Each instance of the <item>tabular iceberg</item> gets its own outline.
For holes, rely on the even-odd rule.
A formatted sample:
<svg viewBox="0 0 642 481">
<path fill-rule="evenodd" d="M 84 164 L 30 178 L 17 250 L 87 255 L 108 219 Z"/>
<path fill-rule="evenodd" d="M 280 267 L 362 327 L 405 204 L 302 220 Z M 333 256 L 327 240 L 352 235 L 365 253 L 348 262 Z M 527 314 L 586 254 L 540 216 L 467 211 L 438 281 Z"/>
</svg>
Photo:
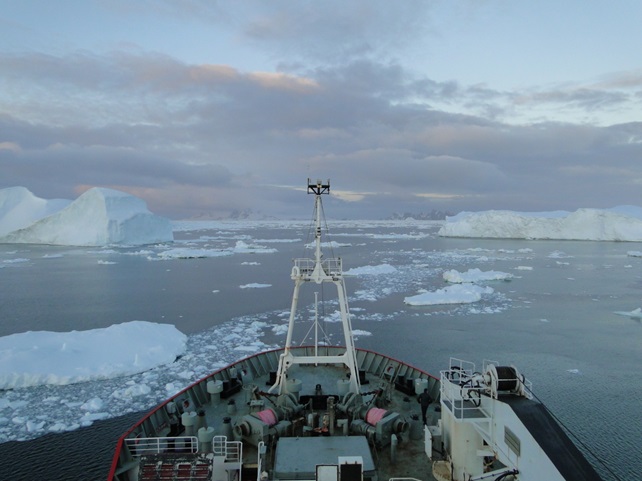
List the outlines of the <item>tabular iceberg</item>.
<svg viewBox="0 0 642 481">
<path fill-rule="evenodd" d="M 36 210 L 32 205 L 41 203 L 44 199 L 39 199 L 28 191 L 31 196 L 26 196 L 22 190 L 17 191 L 22 197 L 14 200 L 15 207 L 5 212 L 0 209 L 0 233 L 6 232 L 0 239 L 0 243 L 18 243 L 85 246 L 100 246 L 116 244 L 139 245 L 170 241 L 174 240 L 170 220 L 150 213 L 143 200 L 128 194 L 116 190 L 104 188 L 92 188 L 58 211 L 40 219 L 25 227 L 11 230 L 15 213 L 20 211 L 31 212 Z M 11 192 L 4 197 L 13 198 Z M 22 208 L 17 201 L 22 201 Z"/>
<path fill-rule="evenodd" d="M 463 212 L 447 219 L 437 234 L 444 237 L 455 237 L 554 240 L 632 241 L 637 242 L 642 241 L 642 208 L 633 206 L 622 206 L 607 210 L 595 209 L 580 209 L 571 213 L 562 211 L 535 213 L 525 213 L 506 211 Z"/>
<path fill-rule="evenodd" d="M 83 331 L 60 332 L 42 331 L 31 331 L 0 337 L 0 351 L 2 355 L 2 362 L 0 366 L 0 389 L 4 390 L 44 385 L 64 385 L 135 374 L 163 365 L 172 363 L 186 351 L 187 336 L 179 331 L 174 325 L 153 323 L 144 321 L 130 321 L 105 328 Z"/>
</svg>

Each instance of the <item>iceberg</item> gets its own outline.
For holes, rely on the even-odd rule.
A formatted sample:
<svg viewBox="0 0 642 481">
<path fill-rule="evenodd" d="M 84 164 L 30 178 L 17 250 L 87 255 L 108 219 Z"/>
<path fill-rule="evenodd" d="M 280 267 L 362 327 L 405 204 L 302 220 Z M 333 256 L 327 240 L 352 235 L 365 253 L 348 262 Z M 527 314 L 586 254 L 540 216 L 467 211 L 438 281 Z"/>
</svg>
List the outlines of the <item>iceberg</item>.
<svg viewBox="0 0 642 481">
<path fill-rule="evenodd" d="M 17 186 L 3 189 L 0 189 L 0 237 L 13 231 L 27 227 L 35 222 L 56 212 L 62 209 L 71 203 L 71 200 L 61 199 L 55 199 L 47 200 L 38 197 L 24 187 Z"/>
<path fill-rule="evenodd" d="M 511 239 L 556 240 L 628 241 L 635 242 L 642 241 L 642 208 L 633 206 L 620 206 L 612 209 L 579 209 L 574 212 L 559 211 L 532 213 L 493 210 L 480 212 L 463 212 L 448 218 L 437 234 L 443 237 L 498 238 Z"/>
<path fill-rule="evenodd" d="M 0 337 L 0 389 L 4 390 L 45 385 L 62 385 L 113 378 L 143 372 L 173 362 L 186 351 L 187 336 L 180 332 L 174 325 L 153 323 L 144 321 L 132 321 L 104 328 L 85 331 L 58 332 L 42 331 L 32 331 Z"/>
<path fill-rule="evenodd" d="M 44 215 L 26 227 L 12 228 L 17 225 L 14 219 L 19 212 L 34 212 L 32 219 L 45 212 L 62 206 L 61 202 L 47 203 L 44 208 L 37 209 L 34 207 L 43 203 L 24 188 L 3 189 L 5 204 L 15 206 L 0 211 L 0 243 L 19 243 L 82 246 L 102 246 L 114 244 L 139 245 L 173 241 L 173 233 L 169 219 L 154 215 L 148 210 L 144 201 L 134 196 L 116 190 L 96 187 L 88 190 L 72 202 L 49 215 Z"/>
</svg>

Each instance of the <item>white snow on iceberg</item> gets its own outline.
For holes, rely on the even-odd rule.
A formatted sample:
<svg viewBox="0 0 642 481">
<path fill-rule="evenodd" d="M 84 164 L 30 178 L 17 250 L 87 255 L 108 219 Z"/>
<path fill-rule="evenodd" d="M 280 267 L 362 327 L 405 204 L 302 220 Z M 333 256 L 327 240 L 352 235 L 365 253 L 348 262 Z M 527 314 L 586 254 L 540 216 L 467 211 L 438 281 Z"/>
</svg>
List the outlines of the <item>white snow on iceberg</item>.
<svg viewBox="0 0 642 481">
<path fill-rule="evenodd" d="M 61 199 L 55 199 L 47 200 L 38 197 L 24 187 L 17 186 L 3 189 L 0 189 L 0 237 L 13 231 L 27 227 L 35 222 L 56 212 L 62 209 L 71 203 L 71 200 Z"/>
<path fill-rule="evenodd" d="M 9 232 L 0 238 L 0 243 L 18 243 L 85 246 L 101 246 L 113 244 L 138 245 L 172 241 L 173 237 L 172 228 L 169 220 L 149 212 L 143 200 L 119 191 L 103 188 L 91 188 L 64 208 L 25 227 Z M 13 217 L 7 214 L 0 217 L 0 231 L 11 229 L 10 224 Z M 30 210 L 29 205 L 35 201 L 22 193 L 25 210 Z"/>
<path fill-rule="evenodd" d="M 561 211 L 533 213 L 525 213 L 510 211 L 463 212 L 447 219 L 437 234 L 444 237 L 463 237 L 488 238 L 582 240 L 605 241 L 642 241 L 642 208 L 633 206 L 622 206 L 607 210 L 593 209 L 580 209 L 572 213 Z"/>
<path fill-rule="evenodd" d="M 163 365 L 174 362 L 178 355 L 183 354 L 186 348 L 187 337 L 172 325 L 151 323 L 144 321 L 133 321 L 100 329 L 67 332 L 33 331 L 0 337 L 0 389 L 9 389 L 29 387 L 41 385 L 63 385 L 136 374 Z"/>
</svg>

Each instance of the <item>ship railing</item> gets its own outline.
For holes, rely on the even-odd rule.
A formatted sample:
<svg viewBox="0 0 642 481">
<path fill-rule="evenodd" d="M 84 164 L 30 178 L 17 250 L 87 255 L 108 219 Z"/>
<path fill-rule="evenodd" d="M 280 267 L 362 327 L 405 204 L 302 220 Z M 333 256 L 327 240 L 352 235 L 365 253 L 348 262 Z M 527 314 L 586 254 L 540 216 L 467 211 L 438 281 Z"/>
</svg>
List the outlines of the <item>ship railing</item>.
<svg viewBox="0 0 642 481">
<path fill-rule="evenodd" d="M 213 452 L 215 456 L 223 456 L 229 462 L 240 462 L 242 458 L 242 443 L 239 441 L 228 441 L 226 436 L 214 436 L 212 443 Z"/>
<path fill-rule="evenodd" d="M 472 380 L 474 371 L 458 366 L 452 370 L 452 364 L 450 369 L 441 372 L 440 394 L 442 403 L 453 415 L 455 419 L 480 422 L 487 419 L 492 415 L 484 409 L 483 396 L 484 388 L 473 385 Z"/>
<path fill-rule="evenodd" d="M 328 258 L 321 261 L 321 266 L 325 274 L 329 276 L 338 276 L 342 275 L 342 258 Z M 314 271 L 317 262 L 313 259 L 307 258 L 298 258 L 294 260 L 294 265 L 299 275 L 306 277 L 311 275 Z"/>
<path fill-rule="evenodd" d="M 161 437 L 139 438 L 127 438 L 125 442 L 132 456 L 138 456 L 151 454 L 172 453 L 194 453 L 198 452 L 198 441 L 197 437 L 191 436 L 182 436 L 178 437 Z"/>
<path fill-rule="evenodd" d="M 266 451 L 266 447 L 264 442 L 260 441 L 258 445 L 257 466 L 257 476 L 256 481 L 261 481 L 263 474 L 264 469 L 263 466 L 263 457 Z"/>
</svg>

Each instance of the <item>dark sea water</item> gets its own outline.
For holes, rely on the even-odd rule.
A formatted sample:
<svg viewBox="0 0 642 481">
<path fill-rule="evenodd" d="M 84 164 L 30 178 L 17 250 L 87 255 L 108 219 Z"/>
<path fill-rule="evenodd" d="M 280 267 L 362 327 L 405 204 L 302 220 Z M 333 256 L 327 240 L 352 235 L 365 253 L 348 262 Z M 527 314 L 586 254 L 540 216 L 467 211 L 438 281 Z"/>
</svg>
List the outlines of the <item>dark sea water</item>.
<svg viewBox="0 0 642 481">
<path fill-rule="evenodd" d="M 642 463 L 639 447 L 642 419 L 639 411 L 642 388 L 638 370 L 642 364 L 642 325 L 639 319 L 614 314 L 642 307 L 642 258 L 628 254 L 642 250 L 642 245 L 633 243 L 459 239 L 438 238 L 434 223 L 365 223 L 330 223 L 334 254 L 343 257 L 345 269 L 388 264 L 396 268 L 395 273 L 347 277 L 353 328 L 358 331 L 357 346 L 392 355 L 437 375 L 452 356 L 482 364 L 484 358 L 514 365 L 532 381 L 534 392 L 578 438 L 583 450 L 595 453 L 608 469 L 594 462 L 605 479 L 640 479 Z M 274 332 L 272 326 L 283 324 L 283 312 L 289 310 L 292 285 L 290 278 L 291 258 L 309 256 L 302 244 L 310 241 L 307 223 L 220 223 L 195 226 L 177 225 L 177 245 L 106 249 L 0 245 L 0 336 L 31 330 L 67 331 L 93 329 L 134 320 L 173 324 L 193 339 L 212 331 L 213 352 L 239 340 L 216 335 L 216 329 L 258 318 L 264 325 L 260 340 L 269 345 L 284 343 L 284 337 Z M 96 422 L 92 426 L 61 434 L 23 433 L 16 438 L 11 407 L 0 408 L 0 465 L 12 467 L 13 479 L 105 479 L 116 439 L 141 413 L 137 412 Z M 511 273 L 513 280 L 484 283 L 495 290 L 476 303 L 413 307 L 405 304 L 403 298 L 445 287 L 442 272 L 451 269 L 463 272 L 473 268 Z M 158 254 L 174 246 L 188 249 L 234 249 L 238 241 L 278 250 L 273 253 L 236 249 L 232 255 L 193 259 L 160 260 Z M 81 390 L 89 398 L 97 383 L 86 383 Z M 134 406 L 138 412 L 153 407 L 142 401 Z M 17 390 L 11 396 L 28 398 L 29 392 Z M 261 288 L 239 288 L 250 284 L 262 284 Z M 311 297 L 300 302 L 311 305 Z"/>
</svg>

